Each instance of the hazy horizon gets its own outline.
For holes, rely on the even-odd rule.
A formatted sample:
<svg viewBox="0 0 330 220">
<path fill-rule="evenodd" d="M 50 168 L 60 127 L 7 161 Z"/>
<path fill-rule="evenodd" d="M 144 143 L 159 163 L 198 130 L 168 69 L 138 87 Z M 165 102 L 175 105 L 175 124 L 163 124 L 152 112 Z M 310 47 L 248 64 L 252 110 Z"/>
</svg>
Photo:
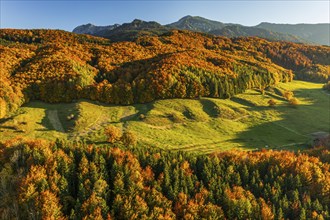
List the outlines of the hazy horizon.
<svg viewBox="0 0 330 220">
<path fill-rule="evenodd" d="M 329 23 L 329 1 L 213 1 L 111 1 L 21 1 L 1 0 L 1 28 L 38 29 L 38 28 L 57 29 L 72 31 L 76 26 L 90 23 L 101 26 L 109 25 L 117 23 L 119 24 L 131 22 L 135 19 L 139 19 L 147 21 L 155 21 L 161 24 L 168 24 L 174 22 L 187 15 L 198 16 L 226 23 L 235 23 L 249 26 L 253 26 L 263 22 L 287 24 L 297 24 L 306 23 L 310 24 L 323 23 Z"/>
</svg>

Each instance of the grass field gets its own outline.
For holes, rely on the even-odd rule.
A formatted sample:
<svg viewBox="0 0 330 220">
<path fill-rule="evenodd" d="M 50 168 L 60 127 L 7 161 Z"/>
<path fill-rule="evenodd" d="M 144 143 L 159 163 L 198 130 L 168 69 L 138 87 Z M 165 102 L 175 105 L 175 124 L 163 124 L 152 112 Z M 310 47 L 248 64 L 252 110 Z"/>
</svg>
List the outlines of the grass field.
<svg viewBox="0 0 330 220">
<path fill-rule="evenodd" d="M 251 90 L 227 100 L 206 98 L 191 100 L 183 99 L 161 100 L 146 104 L 141 104 L 130 106 L 122 106 L 106 105 L 85 100 L 80 100 L 76 103 L 64 104 L 49 104 L 41 102 L 32 102 L 22 107 L 16 115 L 0 122 L 0 141 L 20 136 L 31 138 L 42 138 L 52 140 L 59 138 L 64 138 L 72 140 L 86 140 L 87 142 L 104 143 L 103 128 L 111 124 L 120 128 L 129 130 L 135 133 L 140 143 L 147 144 L 151 146 L 174 150 L 194 151 L 200 153 L 207 153 L 220 150 L 237 149 L 248 150 L 266 147 L 270 148 L 295 150 L 303 148 L 311 141 L 311 133 L 321 131 L 330 132 L 330 95 L 323 91 L 320 84 L 299 81 L 295 81 L 290 83 L 280 84 L 272 91 L 266 91 L 264 95 L 257 91 Z M 287 90 L 292 91 L 299 102 L 298 106 L 292 107 L 278 92 Z M 273 107 L 269 107 L 267 103 L 270 99 L 276 100 L 277 104 Z M 69 115 L 74 116 L 71 120 L 66 119 Z"/>
</svg>

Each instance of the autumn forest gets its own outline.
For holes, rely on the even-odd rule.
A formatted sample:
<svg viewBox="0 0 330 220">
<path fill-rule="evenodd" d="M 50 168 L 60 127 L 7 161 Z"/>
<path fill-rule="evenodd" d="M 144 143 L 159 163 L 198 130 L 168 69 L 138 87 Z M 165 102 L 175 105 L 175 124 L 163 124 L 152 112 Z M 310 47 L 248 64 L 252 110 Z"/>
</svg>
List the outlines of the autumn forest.
<svg viewBox="0 0 330 220">
<path fill-rule="evenodd" d="M 147 104 L 157 100 L 214 98 L 228 100 L 248 90 L 257 91 L 262 95 L 278 84 L 299 80 L 322 84 L 324 96 L 329 95 L 330 85 L 329 60 L 330 46 L 312 45 L 280 41 L 272 41 L 255 37 L 242 37 L 230 38 L 183 30 L 174 30 L 158 35 L 142 35 L 133 40 L 113 42 L 109 39 L 57 30 L 36 29 L 32 30 L 0 29 L 0 36 L 0 129 L 13 129 L 18 138 L 2 140 L 0 135 L 0 219 L 266 219 L 330 219 L 330 135 L 319 144 L 306 147 L 301 150 L 271 150 L 265 149 L 217 151 L 207 154 L 177 150 L 168 150 L 144 144 L 126 127 L 119 129 L 115 123 L 104 130 L 106 141 L 95 142 L 80 140 L 75 141 L 60 139 L 53 141 L 23 137 L 25 132 L 1 125 L 19 114 L 19 109 L 34 101 L 49 103 L 74 103 L 82 99 L 96 103 L 126 106 L 137 104 Z M 294 112 L 298 102 L 289 91 L 279 97 L 290 104 Z M 274 100 L 267 103 L 266 110 L 277 108 Z M 186 126 L 180 120 L 179 125 Z"/>
</svg>

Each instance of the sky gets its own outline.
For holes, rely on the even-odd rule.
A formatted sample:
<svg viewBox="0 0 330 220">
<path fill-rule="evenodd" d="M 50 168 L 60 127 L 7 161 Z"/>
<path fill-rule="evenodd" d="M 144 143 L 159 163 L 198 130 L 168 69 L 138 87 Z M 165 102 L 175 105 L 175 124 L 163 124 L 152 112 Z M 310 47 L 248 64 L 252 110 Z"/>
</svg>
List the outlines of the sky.
<svg viewBox="0 0 330 220">
<path fill-rule="evenodd" d="M 135 0 L 110 1 L 104 0 L 100 1 L 78 0 L 72 1 L 58 0 L 54 1 L 48 0 L 43 1 L 41 0 L 34 1 L 24 0 L 20 1 L 10 0 L 1 0 L 1 7 L 0 28 L 18 28 L 27 29 L 36 28 L 59 29 L 71 31 L 78 25 L 90 23 L 97 25 L 108 25 L 118 23 L 118 24 L 130 22 L 136 18 L 148 21 L 156 21 L 162 24 L 166 24 L 174 22 L 186 15 L 199 16 L 227 23 L 237 23 L 249 26 L 253 26 L 263 22 L 296 24 L 297 23 L 329 23 L 329 11 L 330 5 L 329 0 L 315 1 L 317 0 L 293 1 L 276 0 L 252 1 L 246 0 L 240 1 L 236 0 L 232 1 L 228 0 L 224 1 L 196 1 L 183 0 L 179 1 L 172 0 L 162 1 L 153 0 L 143 1 Z"/>
</svg>

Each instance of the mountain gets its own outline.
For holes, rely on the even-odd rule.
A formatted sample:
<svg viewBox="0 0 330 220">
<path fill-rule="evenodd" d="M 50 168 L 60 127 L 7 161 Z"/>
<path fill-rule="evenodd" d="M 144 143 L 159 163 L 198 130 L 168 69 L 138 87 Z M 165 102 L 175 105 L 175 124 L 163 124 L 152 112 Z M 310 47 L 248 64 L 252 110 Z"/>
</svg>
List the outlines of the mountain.
<svg viewBox="0 0 330 220">
<path fill-rule="evenodd" d="M 286 34 L 275 32 L 270 31 L 265 29 L 254 27 L 250 27 L 235 25 L 229 25 L 231 26 L 226 26 L 221 29 L 210 31 L 209 33 L 220 36 L 233 37 L 249 37 L 254 36 L 274 41 L 278 40 L 295 42 L 302 43 L 300 42 L 304 42 L 306 43 L 307 41 L 293 35 Z"/>
<path fill-rule="evenodd" d="M 81 34 L 86 34 L 95 35 L 99 32 L 108 30 L 106 31 L 108 31 L 112 30 L 117 27 L 121 25 L 117 24 L 105 26 L 96 26 L 92 24 L 88 23 L 90 24 L 81 25 L 73 29 L 75 30 L 71 31 L 74 33 Z"/>
<path fill-rule="evenodd" d="M 256 26 L 249 27 L 238 24 L 224 23 L 207 19 L 202 17 L 188 15 L 171 24 L 162 25 L 154 21 L 149 21 L 149 22 L 136 19 L 130 23 L 118 24 L 106 26 L 97 26 L 90 24 L 83 25 L 76 27 L 73 31 L 74 33 L 85 34 L 107 38 L 113 41 L 132 41 L 141 36 L 154 36 L 162 34 L 174 29 L 187 30 L 230 37 L 254 36 L 274 41 L 288 41 L 300 43 L 309 43 L 325 45 L 329 45 L 329 24 L 309 24 L 287 25 L 278 24 L 262 23 Z"/>
<path fill-rule="evenodd" d="M 72 32 L 80 34 L 89 34 L 95 36 L 104 37 L 109 39 L 113 41 L 131 41 L 138 38 L 140 36 L 153 36 L 165 33 L 170 29 L 158 23 L 153 21 L 148 22 L 136 19 L 129 23 L 125 23 L 121 25 L 116 24 L 107 26 L 97 26 L 90 24 L 82 25 L 75 28 Z"/>
<path fill-rule="evenodd" d="M 256 26 L 256 27 L 261 28 L 275 32 L 294 35 L 316 44 L 326 45 L 330 46 L 330 25 L 329 23 L 317 24 L 276 24 L 263 22 Z"/>
<path fill-rule="evenodd" d="M 196 16 L 191 16 L 189 15 L 182 18 L 178 21 L 167 25 L 166 26 L 173 29 L 188 30 L 201 32 L 205 32 L 206 33 L 215 30 L 224 28 L 226 25 L 224 23 L 207 19 L 202 17 Z"/>
<path fill-rule="evenodd" d="M 135 19 L 130 23 L 125 23 L 113 29 L 105 29 L 98 32 L 93 35 L 97 36 L 104 37 L 109 39 L 113 41 L 130 41 L 136 39 L 140 36 L 153 36 L 165 33 L 165 32 L 169 31 L 169 29 L 156 22 L 152 21 L 149 22 L 140 20 L 139 19 Z"/>
</svg>

